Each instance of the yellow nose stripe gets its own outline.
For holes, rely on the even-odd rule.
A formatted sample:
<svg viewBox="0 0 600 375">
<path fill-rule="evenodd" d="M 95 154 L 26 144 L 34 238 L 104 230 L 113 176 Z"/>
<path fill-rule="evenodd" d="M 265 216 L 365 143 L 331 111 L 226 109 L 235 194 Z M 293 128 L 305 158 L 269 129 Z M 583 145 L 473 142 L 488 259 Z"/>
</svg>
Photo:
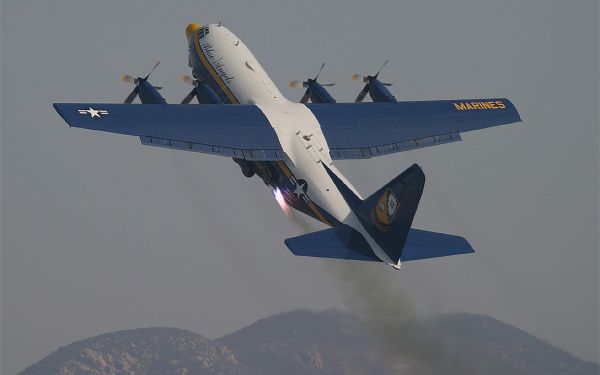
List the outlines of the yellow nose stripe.
<svg viewBox="0 0 600 375">
<path fill-rule="evenodd" d="M 186 35 L 187 39 L 189 39 L 193 32 L 200 29 L 201 27 L 201 25 L 196 23 L 191 23 L 189 24 L 188 24 L 185 30 Z"/>
</svg>

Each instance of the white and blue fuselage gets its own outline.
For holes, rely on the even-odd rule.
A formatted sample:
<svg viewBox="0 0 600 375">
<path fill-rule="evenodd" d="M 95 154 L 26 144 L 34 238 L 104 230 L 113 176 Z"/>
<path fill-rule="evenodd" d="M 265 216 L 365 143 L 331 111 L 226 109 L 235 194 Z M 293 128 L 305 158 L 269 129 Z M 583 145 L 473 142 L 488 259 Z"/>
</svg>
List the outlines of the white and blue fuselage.
<svg viewBox="0 0 600 375">
<path fill-rule="evenodd" d="M 256 105 L 262 112 L 276 133 L 285 155 L 285 161 L 271 162 L 255 162 L 257 171 L 267 167 L 274 176 L 265 181 L 273 188 L 285 190 L 283 196 L 291 206 L 329 225 L 346 224 L 361 233 L 373 251 L 382 261 L 398 268 L 401 262 L 394 263 L 370 235 L 350 208 L 321 164 L 327 165 L 356 195 L 360 196 L 356 190 L 342 174 L 336 169 L 330 157 L 327 142 L 315 115 L 303 104 L 291 102 L 284 97 L 264 70 L 252 53 L 239 38 L 224 26 L 214 24 L 203 27 L 191 23 L 186 30 L 189 48 L 189 64 L 196 79 L 206 82 L 225 103 Z"/>
</svg>

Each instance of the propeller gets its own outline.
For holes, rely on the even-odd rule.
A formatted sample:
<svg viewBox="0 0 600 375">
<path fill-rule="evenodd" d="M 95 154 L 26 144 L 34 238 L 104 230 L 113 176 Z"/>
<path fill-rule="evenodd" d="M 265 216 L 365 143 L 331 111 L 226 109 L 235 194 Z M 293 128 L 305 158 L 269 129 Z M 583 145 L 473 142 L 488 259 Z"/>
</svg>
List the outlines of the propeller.
<svg viewBox="0 0 600 375">
<path fill-rule="evenodd" d="M 148 74 L 144 77 L 134 77 L 130 75 L 125 74 L 121 76 L 121 81 L 129 83 L 133 83 L 135 86 L 131 93 L 127 97 L 124 102 L 126 104 L 131 104 L 139 94 L 140 88 L 139 86 L 142 81 L 146 81 L 152 73 L 160 63 L 160 61 L 157 61 Z M 162 87 L 154 87 L 158 90 L 162 89 Z"/>
<path fill-rule="evenodd" d="M 312 85 L 317 84 L 323 87 L 327 87 L 336 85 L 333 83 L 321 84 L 317 82 L 319 76 L 326 64 L 324 61 L 321 66 L 317 74 L 313 79 L 309 78 L 305 81 L 301 81 L 295 80 L 289 82 L 289 86 L 293 88 L 298 88 L 302 87 L 307 89 L 306 90 L 299 103 L 306 103 L 310 97 L 311 92 L 312 88 Z"/>
<path fill-rule="evenodd" d="M 186 75 L 181 75 L 181 80 L 186 83 L 193 85 L 194 87 L 182 101 L 181 104 L 189 104 L 196 94 L 198 83 L 198 81 L 191 78 L 190 76 Z"/>
<path fill-rule="evenodd" d="M 377 80 L 378 76 L 389 60 L 387 58 L 375 75 L 371 76 L 370 75 L 364 76 L 356 73 L 352 75 L 352 80 L 357 81 L 361 80 L 366 84 L 360 92 L 354 102 L 361 102 L 369 91 L 372 80 Z M 393 83 L 381 83 L 385 86 L 391 86 Z"/>
<path fill-rule="evenodd" d="M 197 76 L 194 78 L 186 75 L 182 75 L 180 79 L 184 82 L 194 86 L 192 90 L 188 94 L 182 101 L 181 104 L 189 104 L 195 96 L 200 104 L 223 104 L 223 102 L 218 95 L 208 84 L 205 78 L 201 76 Z"/>
</svg>

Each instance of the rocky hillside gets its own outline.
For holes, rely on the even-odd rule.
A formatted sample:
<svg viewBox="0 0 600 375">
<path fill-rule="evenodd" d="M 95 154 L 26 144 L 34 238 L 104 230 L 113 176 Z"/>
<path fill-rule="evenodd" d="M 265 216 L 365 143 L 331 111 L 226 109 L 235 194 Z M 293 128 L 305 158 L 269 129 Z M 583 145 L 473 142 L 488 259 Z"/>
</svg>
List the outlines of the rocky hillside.
<svg viewBox="0 0 600 375">
<path fill-rule="evenodd" d="M 195 374 L 236 373 L 240 366 L 234 353 L 225 347 L 198 334 L 180 329 L 179 328 L 146 328 L 113 332 L 78 341 L 59 349 L 41 361 L 24 370 L 21 374 L 59 374 L 63 375 L 104 374 L 162 374 L 166 375 Z"/>
<path fill-rule="evenodd" d="M 516 328 L 489 317 L 469 314 L 445 314 L 426 320 L 393 325 L 386 322 L 367 320 L 350 314 L 333 311 L 318 312 L 294 311 L 262 319 L 248 327 L 216 340 L 211 340 L 193 332 L 172 328 L 148 328 L 108 333 L 73 343 L 56 351 L 23 371 L 21 375 L 56 374 L 66 375 L 109 374 L 129 375 L 138 374 L 403 374 L 595 374 L 600 372 L 598 364 L 583 361 L 540 340 Z"/>
</svg>

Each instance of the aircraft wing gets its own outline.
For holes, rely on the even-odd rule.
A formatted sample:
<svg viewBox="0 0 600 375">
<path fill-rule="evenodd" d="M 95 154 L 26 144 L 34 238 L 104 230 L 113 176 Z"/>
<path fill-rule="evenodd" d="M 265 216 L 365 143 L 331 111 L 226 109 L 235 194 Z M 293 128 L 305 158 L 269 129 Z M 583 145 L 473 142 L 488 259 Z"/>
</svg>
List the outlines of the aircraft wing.
<svg viewBox="0 0 600 375">
<path fill-rule="evenodd" d="M 54 107 L 69 126 L 129 135 L 139 136 L 143 144 L 252 160 L 284 160 L 284 154 L 276 134 L 269 122 L 258 107 L 251 105 L 160 105 L 126 104 L 76 103 L 55 103 Z"/>
<path fill-rule="evenodd" d="M 329 148 L 332 159 L 361 159 L 461 140 L 460 133 L 480 129 L 522 121 L 515 107 L 508 99 L 500 98 L 491 99 L 470 99 L 389 103 L 354 103 L 322 104 L 307 104 L 320 124 Z"/>
</svg>

